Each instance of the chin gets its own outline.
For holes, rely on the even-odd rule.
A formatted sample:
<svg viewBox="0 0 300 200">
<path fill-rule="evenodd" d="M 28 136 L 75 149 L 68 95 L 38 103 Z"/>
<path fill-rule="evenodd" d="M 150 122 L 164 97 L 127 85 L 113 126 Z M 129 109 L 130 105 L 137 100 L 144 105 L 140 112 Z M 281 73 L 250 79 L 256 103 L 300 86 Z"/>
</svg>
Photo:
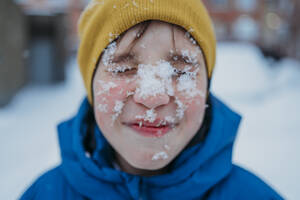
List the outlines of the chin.
<svg viewBox="0 0 300 200">
<path fill-rule="evenodd" d="M 135 159 L 126 159 L 127 161 L 132 167 L 143 170 L 158 170 L 163 168 L 169 164 L 171 160 L 169 158 L 165 160 L 152 160 L 153 154 L 149 155 L 141 155 L 138 159 L 138 157 L 133 158 Z"/>
</svg>

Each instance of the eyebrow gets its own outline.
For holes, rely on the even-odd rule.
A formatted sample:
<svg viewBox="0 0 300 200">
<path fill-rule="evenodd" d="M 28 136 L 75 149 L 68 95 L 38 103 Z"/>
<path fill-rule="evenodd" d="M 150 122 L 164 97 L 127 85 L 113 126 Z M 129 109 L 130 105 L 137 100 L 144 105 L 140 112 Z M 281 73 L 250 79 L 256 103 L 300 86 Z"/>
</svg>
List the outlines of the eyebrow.
<svg viewBox="0 0 300 200">
<path fill-rule="evenodd" d="M 134 54 L 131 52 L 126 52 L 122 53 L 115 55 L 113 59 L 112 58 L 112 62 L 116 63 L 127 60 L 127 61 L 131 60 L 129 61 L 136 64 L 139 64 L 138 60 L 136 58 L 135 54 Z M 166 61 L 170 62 L 174 62 L 190 64 L 200 64 L 198 60 L 198 58 L 196 63 L 191 63 L 187 61 L 188 59 L 188 57 L 178 53 L 178 52 L 174 53 L 170 53 L 168 54 L 170 55 L 166 56 Z M 174 57 L 178 58 L 176 59 L 178 60 L 174 60 Z"/>
<path fill-rule="evenodd" d="M 136 62 L 137 62 L 135 58 L 134 54 L 133 54 L 130 52 L 123 52 L 125 53 L 121 53 L 116 55 L 115 54 L 112 60 L 112 62 L 119 63 L 117 62 L 124 61 L 126 59 L 130 59 L 130 60 L 134 59 L 135 61 Z"/>
</svg>

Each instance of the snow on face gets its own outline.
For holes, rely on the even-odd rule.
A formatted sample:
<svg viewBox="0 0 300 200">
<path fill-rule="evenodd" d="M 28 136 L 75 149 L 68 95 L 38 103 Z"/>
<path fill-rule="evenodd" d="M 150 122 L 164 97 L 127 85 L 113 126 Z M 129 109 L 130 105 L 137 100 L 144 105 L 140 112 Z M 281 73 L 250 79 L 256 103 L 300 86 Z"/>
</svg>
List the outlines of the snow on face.
<svg viewBox="0 0 300 200">
<path fill-rule="evenodd" d="M 181 53 L 184 58 L 186 58 L 186 62 L 191 64 L 195 64 L 193 65 L 197 64 L 197 53 L 193 52 L 188 51 L 190 50 L 181 50 Z"/>
<path fill-rule="evenodd" d="M 185 33 L 185 37 L 186 37 L 190 40 L 192 44 L 196 45 L 197 43 L 193 37 L 192 37 L 190 33 L 194 31 L 192 28 L 187 32 Z"/>
<path fill-rule="evenodd" d="M 127 98 L 133 95 L 137 94 L 140 98 L 145 99 L 162 94 L 166 94 L 171 97 L 174 96 L 177 107 L 176 112 L 176 116 L 166 116 L 162 124 L 168 123 L 173 124 L 177 117 L 180 121 L 184 117 L 184 113 L 188 106 L 181 102 L 174 93 L 176 91 L 186 98 L 192 98 L 198 95 L 205 98 L 205 94 L 197 88 L 197 77 L 199 70 L 199 66 L 197 58 L 197 53 L 189 50 L 182 49 L 180 52 L 182 57 L 187 64 L 182 70 L 175 67 L 169 62 L 162 60 L 157 61 L 155 64 L 138 64 L 136 73 L 134 77 L 126 78 L 126 83 L 128 84 L 133 81 L 136 81 L 137 85 L 135 91 L 125 91 Z M 104 51 L 101 62 L 107 67 L 107 72 L 112 73 L 116 78 L 119 75 L 136 68 L 126 64 L 118 65 L 113 62 L 114 55 L 117 49 L 117 42 L 112 42 Z M 113 81 L 108 81 L 97 80 L 101 87 L 101 88 L 96 95 L 101 95 L 103 94 L 110 95 L 110 90 L 119 86 Z M 115 121 L 122 112 L 122 109 L 126 100 L 116 100 L 115 105 L 112 110 L 112 120 Z M 154 108 L 151 109 L 146 111 L 145 115 L 137 115 L 135 119 L 142 119 L 151 123 L 155 121 L 157 115 Z M 98 110 L 104 113 L 108 113 L 108 105 L 103 103 L 98 105 Z M 178 60 L 178 56 L 174 56 L 172 60 L 176 61 Z M 122 88 L 118 93 L 123 93 L 124 89 Z M 189 34 L 185 36 L 193 39 Z M 172 55 L 174 50 L 169 50 Z M 176 83 L 174 88 L 174 79 Z"/>
<path fill-rule="evenodd" d="M 165 118 L 165 122 L 167 122 L 171 124 L 174 124 L 176 119 L 174 117 L 170 116 L 166 116 Z"/>
<path fill-rule="evenodd" d="M 158 113 L 155 113 L 154 109 L 149 109 L 151 110 L 147 110 L 145 115 L 138 115 L 134 118 L 139 119 L 144 119 L 142 120 L 147 121 L 151 123 L 152 123 L 156 120 L 157 114 Z"/>
<path fill-rule="evenodd" d="M 202 123 L 205 101 L 201 94 L 205 93 L 206 87 L 206 77 L 205 65 L 200 51 L 181 33 L 178 28 L 174 35 L 177 39 L 175 46 L 170 39 L 170 25 L 162 26 L 154 21 L 148 28 L 142 38 L 132 33 L 138 33 L 140 29 L 134 28 L 107 47 L 103 53 L 94 80 L 95 116 L 98 125 L 105 137 L 113 147 L 130 165 L 143 169 L 158 169 L 173 159 L 184 147 L 196 133 Z M 146 131 L 155 132 L 155 137 L 147 137 L 143 134 L 135 134 L 135 132 L 142 132 Z M 129 46 L 134 38 L 139 38 L 133 47 Z"/>
<path fill-rule="evenodd" d="M 112 43 L 108 45 L 108 46 L 104 51 L 103 55 L 102 56 L 102 60 L 101 60 L 104 65 L 105 66 L 112 65 L 112 63 L 113 65 L 112 60 L 117 48 L 117 46 L 116 42 L 112 42 Z"/>
<path fill-rule="evenodd" d="M 175 102 L 177 105 L 176 113 L 176 117 L 179 119 L 182 119 L 184 117 L 184 113 L 187 108 L 187 106 L 182 103 L 177 97 L 175 100 Z"/>
<path fill-rule="evenodd" d="M 124 103 L 122 101 L 116 100 L 115 103 L 115 105 L 113 109 L 114 113 L 115 113 L 112 117 L 113 123 L 121 113 L 124 106 Z"/>
<path fill-rule="evenodd" d="M 117 86 L 118 85 L 113 82 L 107 82 L 100 80 L 98 80 L 99 85 L 100 83 L 101 89 L 101 90 L 97 92 L 96 96 L 97 95 L 98 96 L 104 93 L 108 94 L 110 90 L 111 89 L 117 87 Z"/>
<path fill-rule="evenodd" d="M 103 113 L 107 113 L 109 111 L 107 109 L 108 105 L 106 104 L 98 104 L 98 110 Z"/>
<path fill-rule="evenodd" d="M 172 86 L 172 77 L 174 74 L 174 68 L 168 62 L 164 61 L 160 61 L 155 65 L 157 66 L 139 64 L 138 73 L 137 71 L 138 83 L 139 86 L 136 90 L 139 96 L 145 99 L 151 96 L 155 96 L 159 94 L 168 94 L 169 96 L 173 96 L 174 94 L 174 90 Z"/>
<path fill-rule="evenodd" d="M 109 67 L 107 71 L 110 72 L 114 73 L 115 74 L 119 73 L 123 73 L 128 70 L 130 70 L 133 68 L 130 66 L 126 65 L 123 65 L 119 66 Z"/>
<path fill-rule="evenodd" d="M 177 90 L 184 93 L 189 97 L 191 98 L 197 95 L 199 95 L 203 97 L 205 97 L 205 94 L 199 90 L 195 89 L 197 86 L 197 82 L 196 77 L 198 69 L 194 72 L 189 72 L 186 69 L 182 71 L 186 74 L 184 74 L 177 79 L 178 84 L 177 85 Z M 188 66 L 187 68 L 189 68 Z"/>
<path fill-rule="evenodd" d="M 188 106 L 181 102 L 175 95 L 175 91 L 177 91 L 186 98 L 192 98 L 199 94 L 202 98 L 206 95 L 197 88 L 197 75 L 199 71 L 199 66 L 197 63 L 197 54 L 186 50 L 182 50 L 181 52 L 186 61 L 189 65 L 185 65 L 184 69 L 180 70 L 175 67 L 169 62 L 162 60 L 153 65 L 149 64 L 139 64 L 137 72 L 133 78 L 126 78 L 126 83 L 130 83 L 131 81 L 136 80 L 137 86 L 134 92 L 130 91 L 125 91 L 128 97 L 136 94 L 144 100 L 153 96 L 164 94 L 171 96 L 175 96 L 175 102 L 177 106 L 176 112 L 176 116 L 167 116 L 161 124 L 172 123 L 177 119 L 181 120 L 184 116 L 184 113 Z M 103 55 L 102 61 L 104 65 L 108 67 L 107 71 L 112 73 L 116 78 L 120 74 L 127 72 L 135 68 L 128 65 L 117 65 L 112 62 L 113 57 L 116 50 L 116 43 L 112 42 L 106 49 Z M 110 94 L 111 89 L 115 88 L 118 86 L 116 82 L 97 80 L 101 87 L 100 91 L 95 95 Z M 144 115 L 137 115 L 135 119 L 141 119 L 153 123 L 156 119 L 157 114 L 155 112 L 155 108 L 149 110 L 148 109 Z M 115 121 L 122 112 L 122 107 L 124 106 L 124 102 L 120 101 L 116 101 L 113 110 L 112 120 Z M 100 112 L 107 113 L 107 104 L 99 104 L 98 109 Z M 173 86 L 174 78 L 175 76 L 176 87 Z M 118 93 L 123 93 L 124 89 L 122 88 Z"/>
<path fill-rule="evenodd" d="M 168 155 L 166 152 L 162 151 L 163 152 L 159 152 L 153 155 L 152 159 L 153 161 L 160 160 L 164 160 L 168 159 L 169 156 Z"/>
</svg>

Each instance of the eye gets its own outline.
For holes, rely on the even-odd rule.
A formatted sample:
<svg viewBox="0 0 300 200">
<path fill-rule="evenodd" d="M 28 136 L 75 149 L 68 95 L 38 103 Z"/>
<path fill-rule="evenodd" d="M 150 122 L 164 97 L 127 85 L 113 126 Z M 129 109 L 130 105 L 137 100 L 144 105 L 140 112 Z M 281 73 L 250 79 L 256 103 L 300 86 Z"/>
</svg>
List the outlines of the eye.
<svg viewBox="0 0 300 200">
<path fill-rule="evenodd" d="M 185 68 L 184 70 L 176 69 L 174 69 L 174 76 L 179 77 L 184 75 L 194 78 L 192 77 L 196 77 L 199 71 L 199 69 L 192 70 L 191 68 Z"/>
<path fill-rule="evenodd" d="M 117 64 L 133 63 L 136 63 L 136 58 L 134 54 L 130 53 L 123 53 L 125 54 L 115 55 L 115 56 L 112 61 L 112 63 Z"/>
<path fill-rule="evenodd" d="M 115 75 L 123 76 L 124 75 L 128 76 L 131 75 L 135 75 L 137 73 L 137 69 L 135 67 L 125 66 L 116 66 L 112 68 L 110 68 L 106 71 L 113 73 Z"/>
<path fill-rule="evenodd" d="M 184 71 L 178 69 L 174 69 L 174 71 L 175 75 L 179 76 L 187 74 L 187 73 L 188 72 Z"/>
<path fill-rule="evenodd" d="M 136 68 L 128 68 L 124 70 L 119 70 L 115 71 L 115 74 L 132 75 L 136 74 L 137 70 Z"/>
</svg>

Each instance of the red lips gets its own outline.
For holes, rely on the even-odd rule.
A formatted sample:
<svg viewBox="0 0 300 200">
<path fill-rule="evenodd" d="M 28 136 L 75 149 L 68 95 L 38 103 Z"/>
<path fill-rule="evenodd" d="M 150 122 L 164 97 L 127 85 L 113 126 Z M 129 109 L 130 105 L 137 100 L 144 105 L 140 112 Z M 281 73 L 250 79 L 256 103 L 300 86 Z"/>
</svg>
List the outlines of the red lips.
<svg viewBox="0 0 300 200">
<path fill-rule="evenodd" d="M 139 134 L 146 137 L 161 137 L 171 130 L 171 125 L 167 123 L 160 123 L 163 121 L 158 119 L 153 122 L 152 123 L 147 121 L 139 120 L 132 123 L 129 123 L 128 126 L 134 130 Z"/>
</svg>

